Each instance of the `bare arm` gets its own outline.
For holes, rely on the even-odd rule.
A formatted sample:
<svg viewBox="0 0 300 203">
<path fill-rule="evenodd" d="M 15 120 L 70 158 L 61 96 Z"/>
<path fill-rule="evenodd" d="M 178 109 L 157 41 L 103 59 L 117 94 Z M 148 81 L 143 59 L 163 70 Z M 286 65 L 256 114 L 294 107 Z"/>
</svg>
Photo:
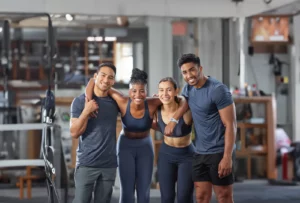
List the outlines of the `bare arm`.
<svg viewBox="0 0 300 203">
<path fill-rule="evenodd" d="M 184 122 L 188 125 L 192 125 L 193 124 L 192 115 L 190 110 L 188 110 L 183 116 Z"/>
<path fill-rule="evenodd" d="M 94 78 L 91 78 L 88 83 L 85 90 L 85 94 L 88 100 L 88 101 L 92 99 L 93 97 L 94 89 L 95 81 L 94 83 Z"/>
<path fill-rule="evenodd" d="M 72 137 L 76 139 L 81 135 L 83 134 L 86 129 L 90 113 L 98 109 L 98 107 L 97 103 L 93 100 L 87 101 L 87 98 L 85 98 L 85 106 L 83 110 L 78 118 L 71 118 L 70 123 L 70 133 Z"/>
<path fill-rule="evenodd" d="M 180 96 L 178 96 L 179 102 L 180 100 L 179 105 L 179 107 L 173 117 L 174 119 L 179 120 L 179 118 L 180 118 L 186 113 L 189 108 L 188 104 L 185 98 L 186 97 Z"/>
<path fill-rule="evenodd" d="M 219 111 L 220 116 L 222 121 L 226 128 L 225 133 L 225 143 L 224 154 L 223 156 L 227 158 L 232 156 L 232 154 L 235 142 L 236 136 L 237 127 L 236 118 L 235 107 L 234 103 L 220 110 Z"/>
<path fill-rule="evenodd" d="M 158 130 L 157 117 L 157 112 L 156 112 L 153 117 L 153 120 L 151 128 L 156 131 Z"/>
<path fill-rule="evenodd" d="M 120 109 L 124 106 L 123 105 L 127 104 L 128 96 L 126 96 L 122 93 L 114 88 L 110 88 L 108 91 L 109 96 L 111 96 L 117 103 Z"/>
<path fill-rule="evenodd" d="M 87 124 L 89 117 L 89 116 L 84 113 L 78 118 L 71 118 L 70 123 L 70 132 L 72 137 L 76 139 L 78 139 L 79 136 L 83 134 L 86 129 Z"/>
</svg>

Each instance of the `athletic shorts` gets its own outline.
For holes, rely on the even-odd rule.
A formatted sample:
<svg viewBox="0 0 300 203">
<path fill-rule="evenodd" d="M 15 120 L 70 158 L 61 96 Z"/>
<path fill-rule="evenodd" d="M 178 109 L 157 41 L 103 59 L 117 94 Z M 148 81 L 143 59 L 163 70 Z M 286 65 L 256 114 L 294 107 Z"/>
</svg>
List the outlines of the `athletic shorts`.
<svg viewBox="0 0 300 203">
<path fill-rule="evenodd" d="M 234 174 L 232 173 L 229 175 L 225 177 L 221 178 L 219 178 L 218 173 L 218 168 L 219 164 L 223 157 L 223 151 L 222 153 L 212 154 L 195 154 L 193 160 L 193 170 L 192 175 L 194 183 L 195 182 L 210 182 L 214 185 L 221 186 L 225 186 L 230 185 L 234 183 Z M 232 166 L 234 166 L 235 162 L 235 153 L 233 153 L 232 158 Z M 232 167 L 232 172 L 234 171 Z"/>
</svg>

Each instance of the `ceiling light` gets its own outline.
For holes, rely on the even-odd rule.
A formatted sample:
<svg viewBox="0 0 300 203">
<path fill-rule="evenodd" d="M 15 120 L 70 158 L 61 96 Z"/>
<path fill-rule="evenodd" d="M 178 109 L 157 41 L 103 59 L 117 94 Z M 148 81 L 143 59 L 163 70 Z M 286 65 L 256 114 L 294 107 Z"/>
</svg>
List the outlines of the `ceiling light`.
<svg viewBox="0 0 300 203">
<path fill-rule="evenodd" d="M 118 39 L 115 37 L 105 37 L 105 41 L 116 41 Z"/>
<path fill-rule="evenodd" d="M 2 32 L 3 28 L 1 26 L 0 28 L 0 32 Z"/>
<path fill-rule="evenodd" d="M 73 20 L 73 16 L 70 14 L 66 14 L 65 17 L 67 21 L 72 21 Z"/>
<path fill-rule="evenodd" d="M 95 37 L 87 37 L 87 41 L 95 41 Z"/>
<path fill-rule="evenodd" d="M 95 41 L 102 41 L 103 39 L 103 37 L 95 37 Z"/>
</svg>

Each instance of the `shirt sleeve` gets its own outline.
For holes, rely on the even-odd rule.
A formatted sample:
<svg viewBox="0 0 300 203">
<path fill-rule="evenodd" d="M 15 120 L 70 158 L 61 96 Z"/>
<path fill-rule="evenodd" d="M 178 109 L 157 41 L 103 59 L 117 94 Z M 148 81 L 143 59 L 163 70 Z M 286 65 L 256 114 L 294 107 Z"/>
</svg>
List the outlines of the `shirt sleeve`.
<svg viewBox="0 0 300 203">
<path fill-rule="evenodd" d="M 71 114 L 71 118 L 78 118 L 81 114 L 83 110 L 84 106 L 84 104 L 79 97 L 76 97 L 73 101 L 71 105 L 70 114 Z"/>
<path fill-rule="evenodd" d="M 216 105 L 218 109 L 219 110 L 220 110 L 232 104 L 233 102 L 232 94 L 230 92 L 227 87 L 223 84 L 219 86 L 213 91 L 212 98 L 212 100 Z"/>
<path fill-rule="evenodd" d="M 183 96 L 187 99 L 188 99 L 188 85 L 186 84 L 183 88 L 181 94 Z"/>
</svg>

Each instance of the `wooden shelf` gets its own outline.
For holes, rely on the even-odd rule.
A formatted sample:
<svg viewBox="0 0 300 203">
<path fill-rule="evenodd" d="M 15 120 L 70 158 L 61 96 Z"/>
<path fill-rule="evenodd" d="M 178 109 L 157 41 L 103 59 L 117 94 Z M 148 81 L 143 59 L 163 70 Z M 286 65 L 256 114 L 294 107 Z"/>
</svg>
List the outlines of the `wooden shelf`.
<svg viewBox="0 0 300 203">
<path fill-rule="evenodd" d="M 240 131 L 240 145 L 239 150 L 236 151 L 236 157 L 247 158 L 247 175 L 248 179 L 251 179 L 251 159 L 256 156 L 264 156 L 266 159 L 266 171 L 267 177 L 265 178 L 272 179 L 277 179 L 276 163 L 275 165 L 276 159 L 275 134 L 276 126 L 276 101 L 274 96 L 269 96 L 265 97 L 242 97 L 234 98 L 235 104 L 240 103 L 261 103 L 265 104 L 265 116 L 264 123 L 256 123 L 242 122 L 238 122 L 237 126 Z M 253 128 L 264 129 L 265 131 L 262 140 L 262 145 L 258 146 L 246 146 L 246 137 L 247 129 L 255 129 Z"/>
<path fill-rule="evenodd" d="M 264 124 L 260 124 L 248 123 L 238 122 L 237 125 L 238 128 L 266 128 L 267 126 L 267 124 L 263 123 Z"/>
</svg>

